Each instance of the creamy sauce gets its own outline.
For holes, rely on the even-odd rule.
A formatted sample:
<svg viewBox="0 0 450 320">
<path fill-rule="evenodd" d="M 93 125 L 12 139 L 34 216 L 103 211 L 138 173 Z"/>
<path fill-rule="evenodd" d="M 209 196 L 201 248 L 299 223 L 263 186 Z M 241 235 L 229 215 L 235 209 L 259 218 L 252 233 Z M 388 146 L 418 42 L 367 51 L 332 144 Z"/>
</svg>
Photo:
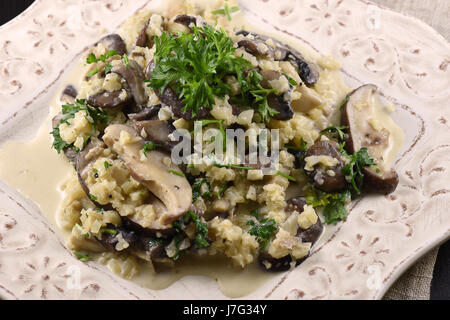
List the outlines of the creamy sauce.
<svg viewBox="0 0 450 320">
<path fill-rule="evenodd" d="M 27 142 L 9 141 L 2 145 L 0 151 L 0 178 L 2 179 L 38 204 L 41 210 L 48 220 L 58 226 L 59 236 L 66 241 L 70 233 L 59 227 L 56 217 L 62 203 L 63 195 L 62 186 L 69 178 L 73 172 L 73 167 L 64 157 L 51 148 L 52 142 L 52 137 L 49 133 L 52 129 L 51 119 L 60 111 L 61 102 L 59 98 L 63 89 L 70 83 L 79 89 L 84 68 L 84 64 L 81 60 L 79 65 L 64 82 L 51 104 L 49 116 L 42 125 L 35 138 Z M 281 275 L 263 271 L 256 263 L 248 266 L 244 269 L 232 266 L 228 258 L 205 256 L 201 257 L 185 256 L 177 262 L 176 267 L 172 270 L 153 274 L 151 268 L 142 264 L 140 272 L 132 281 L 145 287 L 156 290 L 167 288 L 182 277 L 189 275 L 199 275 L 208 277 L 216 280 L 223 294 L 230 297 L 241 297 L 251 293 L 268 281 Z M 393 144 L 389 159 L 393 158 L 400 148 L 403 140 L 403 133 L 390 118 L 388 114 L 380 111 L 379 119 L 393 128 Z M 327 74 L 336 85 L 335 100 L 340 102 L 350 90 L 343 82 L 338 71 L 331 71 Z M 304 53 L 305 49 L 291 39 L 279 34 L 271 35 Z M 269 35 L 271 34 L 250 25 L 237 15 L 238 25 L 245 25 L 247 30 Z M 319 245 L 328 238 L 329 232 L 325 232 L 318 244 Z"/>
</svg>

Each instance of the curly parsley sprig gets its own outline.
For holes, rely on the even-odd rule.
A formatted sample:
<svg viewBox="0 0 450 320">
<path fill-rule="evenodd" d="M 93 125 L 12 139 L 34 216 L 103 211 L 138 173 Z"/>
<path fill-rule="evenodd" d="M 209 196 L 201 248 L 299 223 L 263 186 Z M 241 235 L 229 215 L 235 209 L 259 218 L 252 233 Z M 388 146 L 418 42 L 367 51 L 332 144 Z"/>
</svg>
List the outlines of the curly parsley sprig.
<svg viewBox="0 0 450 320">
<path fill-rule="evenodd" d="M 236 97 L 242 106 L 255 108 L 260 114 L 263 121 L 268 121 L 269 117 L 278 114 L 268 105 L 268 96 L 277 91 L 272 89 L 266 89 L 261 86 L 262 77 L 256 70 L 252 70 L 252 64 L 241 56 L 236 56 L 236 49 L 233 41 L 224 30 L 218 30 L 208 25 L 201 27 L 192 27 L 193 33 L 179 33 L 175 35 L 166 32 L 155 38 L 156 49 L 154 57 L 155 67 L 148 82 L 149 87 L 162 92 L 169 86 L 174 90 L 185 105 L 184 110 L 191 110 L 195 116 L 201 107 L 212 108 L 215 103 L 215 97 L 223 98 L 232 92 L 231 88 L 226 82 L 226 77 L 234 75 L 238 80 L 241 92 L 240 97 Z"/>
</svg>

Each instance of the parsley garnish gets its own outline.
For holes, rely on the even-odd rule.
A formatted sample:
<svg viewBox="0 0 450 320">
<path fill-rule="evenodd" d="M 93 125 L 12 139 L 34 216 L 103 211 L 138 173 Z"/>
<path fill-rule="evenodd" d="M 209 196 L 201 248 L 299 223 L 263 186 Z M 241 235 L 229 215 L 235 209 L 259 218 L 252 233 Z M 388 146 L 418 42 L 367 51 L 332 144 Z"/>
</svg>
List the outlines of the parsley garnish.
<svg viewBox="0 0 450 320">
<path fill-rule="evenodd" d="M 109 74 L 113 68 L 114 67 L 110 64 L 107 64 L 105 67 L 105 74 Z"/>
<path fill-rule="evenodd" d="M 107 59 L 115 55 L 118 55 L 118 52 L 115 50 L 111 50 L 104 54 L 102 55 L 97 58 L 94 53 L 90 53 L 87 58 L 86 62 L 89 64 L 100 62 L 100 61 L 105 63 Z"/>
<path fill-rule="evenodd" d="M 60 135 L 60 132 L 59 127 L 57 127 L 53 129 L 53 131 L 49 134 L 52 134 L 54 139 L 52 147 L 59 153 L 61 153 L 61 151 L 68 147 L 70 147 L 70 145 L 63 140 Z"/>
<path fill-rule="evenodd" d="M 194 182 L 192 186 L 193 198 L 193 202 L 195 202 L 198 198 L 206 196 L 210 196 L 211 192 L 211 187 L 210 185 L 205 178 L 197 178 Z"/>
<path fill-rule="evenodd" d="M 103 228 L 99 231 L 102 233 L 107 233 L 113 235 L 117 235 L 118 233 L 118 231 L 113 229 Z"/>
<path fill-rule="evenodd" d="M 73 251 L 73 253 L 77 259 L 83 262 L 87 262 L 87 261 L 91 260 L 91 259 L 90 255 L 86 253 L 86 254 L 75 251 Z"/>
<path fill-rule="evenodd" d="M 93 201 L 97 201 L 98 198 L 94 195 L 93 194 L 89 194 L 90 199 Z"/>
<path fill-rule="evenodd" d="M 96 68 L 94 69 L 88 73 L 87 74 L 86 76 L 89 78 L 93 76 L 99 72 L 99 70 L 100 69 Z"/>
<path fill-rule="evenodd" d="M 298 86 L 298 85 L 297 81 L 285 73 L 283 71 L 282 75 L 284 75 L 288 80 L 290 85 L 294 86 Z"/>
<path fill-rule="evenodd" d="M 225 3 L 224 8 L 225 9 L 220 9 L 213 11 L 212 10 L 212 14 L 219 15 L 225 15 L 230 22 L 232 20 L 231 15 L 231 14 L 240 10 L 240 8 L 236 6 L 234 6 L 230 8 L 229 7 L 227 3 Z"/>
<path fill-rule="evenodd" d="M 251 167 L 248 167 L 242 166 L 231 164 L 220 164 L 215 162 L 213 165 L 214 166 L 220 168 L 236 169 L 241 170 L 252 170 L 255 168 Z"/>
<path fill-rule="evenodd" d="M 306 199 L 307 204 L 312 206 L 315 208 L 320 207 L 324 207 L 323 213 L 325 220 L 325 224 L 332 224 L 336 225 L 337 222 L 345 220 L 348 214 L 348 211 L 346 207 L 348 201 L 350 200 L 351 196 L 350 192 L 347 190 L 341 193 L 326 193 L 321 191 L 314 188 L 312 188 L 307 192 Z"/>
<path fill-rule="evenodd" d="M 337 134 L 338 138 L 339 141 L 341 142 L 345 141 L 348 137 L 348 136 L 344 131 L 350 127 L 346 126 L 331 126 L 321 131 L 320 133 L 326 133 Z"/>
<path fill-rule="evenodd" d="M 289 181 L 296 182 L 297 180 L 293 177 L 286 174 L 280 171 L 277 171 L 277 174 L 289 180 Z"/>
<path fill-rule="evenodd" d="M 123 61 L 127 69 L 129 68 L 129 59 L 127 54 L 124 54 L 123 57 Z"/>
<path fill-rule="evenodd" d="M 104 166 L 107 171 L 110 167 L 114 166 L 113 165 L 106 161 L 105 160 L 104 165 Z"/>
<path fill-rule="evenodd" d="M 86 111 L 87 114 L 86 118 L 93 127 L 97 130 L 99 125 L 106 123 L 110 116 L 108 116 L 106 112 L 101 109 L 94 106 L 89 105 L 86 100 L 82 99 L 78 99 L 72 104 L 66 104 L 62 106 L 62 114 L 66 116 L 61 121 L 60 123 L 68 123 L 67 121 L 70 119 L 75 118 L 76 113 L 82 111 Z"/>
<path fill-rule="evenodd" d="M 169 169 L 168 172 L 175 175 L 182 177 L 185 177 L 185 174 L 181 172 Z"/>
<path fill-rule="evenodd" d="M 242 106 L 253 107 L 261 114 L 263 121 L 267 122 L 270 117 L 278 113 L 268 106 L 267 96 L 277 91 L 273 89 L 264 89 L 261 85 L 262 76 L 255 70 L 251 70 L 254 66 L 242 57 L 236 57 L 234 44 L 232 39 L 228 37 L 224 30 L 217 30 L 208 25 L 201 27 L 193 27 L 193 33 L 179 33 L 173 35 L 166 32 L 155 38 L 156 50 L 154 57 L 155 61 L 155 67 L 148 82 L 150 87 L 161 92 L 169 86 L 174 89 L 178 96 L 183 102 L 185 106 L 184 111 L 191 110 L 194 116 L 202 106 L 211 109 L 215 102 L 215 96 L 222 98 L 231 93 L 231 88 L 223 80 L 228 76 L 233 75 L 237 77 L 241 90 L 240 97 L 234 96 L 238 99 Z"/>
<path fill-rule="evenodd" d="M 376 164 L 374 159 L 370 157 L 367 148 L 361 148 L 358 152 L 352 155 L 348 155 L 345 151 L 342 150 L 344 156 L 348 158 L 351 161 L 343 167 L 341 171 L 346 177 L 350 182 L 354 192 L 358 195 L 360 195 L 363 182 L 364 175 L 362 171 L 364 167 L 368 167 Z"/>
<path fill-rule="evenodd" d="M 145 156 L 147 156 L 147 154 L 149 151 L 153 151 L 157 149 L 157 148 L 161 146 L 162 145 L 156 144 L 154 143 L 150 141 L 151 142 L 147 142 L 143 145 L 143 149 L 142 149 Z"/>
<path fill-rule="evenodd" d="M 266 218 L 259 220 L 259 212 L 260 211 L 256 210 L 251 213 L 258 220 L 259 224 L 252 220 L 250 220 L 246 223 L 252 228 L 247 232 L 251 235 L 256 236 L 261 245 L 261 250 L 265 250 L 272 236 L 278 228 L 275 220 Z"/>
<path fill-rule="evenodd" d="M 193 212 L 194 211 L 188 211 L 187 216 L 191 218 L 195 225 L 196 229 L 195 243 L 198 248 L 205 248 L 210 246 L 210 244 L 207 240 L 208 235 L 208 231 L 207 224 L 201 221 L 200 217 Z"/>
</svg>

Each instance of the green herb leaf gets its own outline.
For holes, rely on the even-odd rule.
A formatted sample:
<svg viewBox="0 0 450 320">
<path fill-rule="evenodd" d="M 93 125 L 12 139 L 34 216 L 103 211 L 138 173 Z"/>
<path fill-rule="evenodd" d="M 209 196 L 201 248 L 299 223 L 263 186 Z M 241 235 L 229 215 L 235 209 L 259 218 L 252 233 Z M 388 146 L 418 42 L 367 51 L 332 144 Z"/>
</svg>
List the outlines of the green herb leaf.
<svg viewBox="0 0 450 320">
<path fill-rule="evenodd" d="M 100 62 L 100 61 L 105 63 L 106 61 L 106 60 L 115 55 L 118 55 L 118 52 L 115 50 L 111 50 L 97 58 L 94 53 L 90 53 L 87 58 L 86 62 L 89 64 Z"/>
<path fill-rule="evenodd" d="M 251 235 L 256 236 L 261 245 L 261 250 L 265 250 L 270 240 L 273 235 L 278 229 L 278 227 L 275 220 L 266 218 L 261 220 L 257 224 L 254 220 L 250 220 L 246 223 L 252 228 L 247 232 Z M 259 213 L 257 210 L 256 212 L 251 212 L 258 220 Z"/>
<path fill-rule="evenodd" d="M 363 168 L 371 166 L 376 165 L 375 160 L 371 158 L 368 152 L 367 148 L 361 148 L 361 150 L 354 154 L 349 156 L 347 153 L 344 153 L 344 156 L 348 157 L 350 161 L 343 167 L 341 171 L 346 177 L 351 184 L 353 190 L 357 195 L 361 195 L 361 190 L 363 183 L 364 174 L 363 173 Z"/>
<path fill-rule="evenodd" d="M 277 174 L 289 180 L 289 181 L 296 182 L 297 180 L 293 177 L 286 174 L 280 171 L 277 171 Z"/>
<path fill-rule="evenodd" d="M 97 201 L 98 199 L 95 195 L 91 194 L 89 194 L 90 199 L 93 201 Z"/>
<path fill-rule="evenodd" d="M 127 54 L 124 54 L 123 57 L 123 61 L 127 69 L 129 68 L 129 59 Z"/>
<path fill-rule="evenodd" d="M 321 133 L 326 133 L 337 134 L 338 140 L 341 142 L 347 140 L 348 136 L 344 131 L 349 128 L 347 127 L 349 126 L 331 126 L 321 131 Z"/>
<path fill-rule="evenodd" d="M 102 233 L 107 233 L 113 235 L 117 235 L 118 233 L 118 231 L 113 229 L 103 228 L 99 231 Z"/>
<path fill-rule="evenodd" d="M 236 57 L 234 44 L 232 39 L 228 37 L 224 30 L 216 30 L 211 26 L 207 25 L 202 27 L 193 27 L 193 33 L 178 33 L 174 35 L 166 32 L 155 38 L 156 51 L 154 56 L 155 62 L 155 67 L 148 82 L 149 87 L 162 92 L 169 86 L 174 89 L 179 98 L 183 101 L 185 111 L 191 110 L 195 116 L 201 107 L 210 108 L 215 104 L 215 96 L 222 98 L 230 94 L 232 90 L 225 80 L 229 76 L 234 75 L 238 80 L 241 90 L 241 94 L 232 98 L 239 100 L 241 106 L 255 108 L 261 115 L 263 121 L 268 121 L 270 116 L 274 116 L 278 113 L 269 107 L 267 99 L 268 95 L 277 91 L 273 89 L 265 89 L 261 86 L 262 76 L 255 70 L 250 71 L 253 67 L 251 63 L 242 57 Z"/>
<path fill-rule="evenodd" d="M 207 240 L 208 235 L 208 231 L 207 224 L 201 221 L 200 217 L 193 212 L 194 211 L 189 211 L 187 215 L 191 218 L 195 225 L 196 229 L 195 243 L 198 248 L 205 248 L 210 246 L 210 244 Z"/>
<path fill-rule="evenodd" d="M 168 172 L 175 175 L 182 177 L 185 177 L 185 174 L 184 173 L 169 169 Z"/>
<path fill-rule="evenodd" d="M 210 196 L 211 194 L 211 187 L 206 178 L 196 178 L 192 186 L 193 198 L 193 202 L 195 202 L 201 197 Z"/>
<path fill-rule="evenodd" d="M 297 81 L 285 73 L 283 72 L 282 74 L 287 78 L 290 84 L 290 85 L 294 86 L 298 86 L 298 85 Z"/>
<path fill-rule="evenodd" d="M 105 74 L 109 74 L 113 68 L 114 67 L 110 64 L 107 64 L 105 67 Z"/>
<path fill-rule="evenodd" d="M 93 76 L 99 72 L 99 70 L 100 69 L 96 68 L 94 69 L 88 73 L 87 74 L 86 76 L 89 78 Z"/>
<path fill-rule="evenodd" d="M 85 253 L 77 252 L 78 251 L 73 251 L 73 253 L 77 259 L 83 262 L 86 262 L 91 260 L 91 256 L 89 254 Z"/>
<path fill-rule="evenodd" d="M 343 221 L 347 218 L 348 212 L 346 206 L 351 197 L 350 191 L 345 191 L 345 192 L 338 194 L 334 196 L 329 199 L 329 203 L 324 207 L 323 214 L 325 218 L 325 224 L 331 224 L 336 225 L 339 221 Z"/>
<path fill-rule="evenodd" d="M 213 165 L 214 166 L 220 168 L 238 169 L 239 170 L 252 170 L 255 168 L 251 167 L 248 167 L 242 166 L 231 164 L 220 164 L 215 162 Z"/>
<path fill-rule="evenodd" d="M 66 148 L 70 147 L 70 144 L 67 143 L 62 139 L 60 135 L 60 131 L 59 127 L 57 127 L 53 129 L 53 131 L 49 134 L 53 135 L 53 142 L 52 147 L 59 153 L 65 149 Z"/>
<path fill-rule="evenodd" d="M 113 165 L 106 161 L 105 160 L 104 165 L 104 166 L 107 171 L 110 167 L 114 166 Z"/>
<path fill-rule="evenodd" d="M 147 154 L 149 151 L 153 151 L 162 146 L 154 143 L 150 141 L 151 142 L 146 142 L 143 147 L 143 152 L 146 157 L 147 155 Z"/>
</svg>

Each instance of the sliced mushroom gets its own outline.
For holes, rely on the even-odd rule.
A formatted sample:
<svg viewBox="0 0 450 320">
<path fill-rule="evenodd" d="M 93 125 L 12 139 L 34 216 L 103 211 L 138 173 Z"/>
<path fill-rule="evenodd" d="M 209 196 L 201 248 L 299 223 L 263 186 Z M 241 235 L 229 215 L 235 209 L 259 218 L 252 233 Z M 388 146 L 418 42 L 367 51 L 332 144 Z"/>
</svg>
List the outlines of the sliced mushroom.
<svg viewBox="0 0 450 320">
<path fill-rule="evenodd" d="M 135 45 L 139 47 L 145 47 L 147 44 L 148 39 L 147 36 L 147 30 L 149 26 L 150 22 L 150 19 L 148 19 L 140 33 L 136 41 Z"/>
<path fill-rule="evenodd" d="M 134 121 L 157 120 L 157 116 L 161 108 L 161 104 L 160 104 L 153 106 L 144 108 L 143 110 L 138 113 L 128 114 L 129 119 L 133 121 Z"/>
<path fill-rule="evenodd" d="M 267 39 L 271 39 L 275 47 L 274 49 L 268 46 L 272 51 L 273 56 L 276 61 L 288 61 L 292 63 L 298 70 L 299 75 L 303 82 L 307 85 L 311 85 L 315 84 L 318 80 L 320 75 L 318 66 L 312 62 L 306 60 L 301 53 L 287 45 L 277 40 L 270 38 L 266 36 L 241 30 L 242 31 L 237 32 L 237 35 L 241 35 L 248 36 L 250 33 L 254 38 L 255 40 L 245 39 L 246 49 L 249 53 L 252 47 L 258 47 L 258 43 L 262 42 L 266 44 Z M 249 41 L 255 43 L 251 46 L 246 43 Z M 248 51 L 247 48 L 251 48 Z"/>
<path fill-rule="evenodd" d="M 244 39 L 239 41 L 238 44 L 239 47 L 243 47 L 247 52 L 255 56 L 261 56 L 269 59 L 273 59 L 274 57 L 274 52 L 273 48 L 268 45 L 263 41 L 256 38 L 252 40 L 248 39 Z"/>
<path fill-rule="evenodd" d="M 65 148 L 63 151 L 66 157 L 71 163 L 75 163 L 78 156 L 78 153 L 72 148 Z M 66 117 L 61 113 L 57 114 L 52 120 L 52 128 L 54 129 L 58 127 L 61 123 L 61 121 Z"/>
<path fill-rule="evenodd" d="M 134 128 L 124 125 L 111 125 L 106 128 L 103 138 L 106 144 L 123 160 L 130 171 L 132 176 L 143 185 L 153 194 L 164 203 L 167 211 L 158 215 L 157 223 L 162 226 L 166 226 L 175 221 L 188 211 L 192 203 L 192 189 L 187 179 L 183 176 L 177 175 L 181 170 L 173 163 L 168 155 L 158 150 L 148 151 L 145 159 L 142 152 L 145 141 L 137 132 Z M 131 138 L 130 142 L 122 145 L 120 142 L 122 134 L 127 133 Z"/>
<path fill-rule="evenodd" d="M 181 24 L 190 29 L 193 27 L 191 26 L 197 26 L 197 17 L 189 15 L 183 14 L 182 14 L 175 17 L 174 22 L 177 23 Z"/>
<path fill-rule="evenodd" d="M 349 153 L 355 153 L 361 150 L 361 148 L 367 148 L 369 155 L 374 158 L 377 165 L 368 168 L 364 168 L 364 190 L 368 192 L 375 192 L 385 194 L 392 193 L 396 188 L 399 182 L 398 174 L 386 165 L 386 154 L 390 149 L 391 132 L 386 127 L 374 128 L 373 121 L 377 120 L 377 106 L 375 102 L 377 98 L 376 94 L 378 87 L 372 84 L 367 84 L 357 89 L 350 93 L 342 114 L 342 121 L 343 125 L 348 126 L 348 139 L 346 144 L 346 148 Z"/>
<path fill-rule="evenodd" d="M 169 135 L 175 131 L 175 127 L 167 121 L 161 120 L 148 120 L 146 121 L 137 121 L 133 122 L 133 126 L 136 130 L 145 140 L 150 141 L 161 146 L 161 148 L 169 152 L 173 151 L 171 150 L 179 143 L 170 140 Z"/>
<path fill-rule="evenodd" d="M 299 112 L 306 113 L 310 111 L 315 108 L 319 107 L 323 102 L 321 96 L 313 89 L 303 85 L 300 85 L 295 88 L 301 94 L 301 98 L 296 100 L 292 100 L 292 107 L 295 112 Z"/>
<path fill-rule="evenodd" d="M 284 121 L 292 119 L 294 115 L 293 110 L 291 106 L 293 87 L 289 84 L 289 89 L 285 93 L 278 95 L 272 93 L 268 97 L 268 105 L 278 113 L 272 117 L 275 119 Z M 280 72 L 272 70 L 261 70 L 260 73 L 263 78 L 261 85 L 266 88 L 271 88 L 269 81 L 278 80 L 282 75 Z"/>
<path fill-rule="evenodd" d="M 112 92 L 104 91 L 98 93 L 88 98 L 88 103 L 99 108 L 106 109 L 116 108 L 121 107 L 127 104 L 131 101 L 131 97 L 128 93 L 124 93 L 123 90 L 117 90 Z"/>
<path fill-rule="evenodd" d="M 162 94 L 159 89 L 154 91 L 163 104 L 171 108 L 172 111 L 177 118 L 182 118 L 186 120 L 195 120 L 208 118 L 210 115 L 210 110 L 205 107 L 200 107 L 197 113 L 194 117 L 192 110 L 184 110 L 185 106 L 176 93 L 172 88 L 166 87 Z M 151 78 L 151 73 L 155 67 L 153 59 L 148 65 L 145 70 L 145 74 L 148 80 Z"/>
<path fill-rule="evenodd" d="M 114 50 L 120 55 L 124 55 L 127 52 L 126 45 L 122 38 L 117 34 L 110 34 L 101 39 L 96 45 L 100 43 L 102 43 L 106 49 L 107 51 Z"/>
<path fill-rule="evenodd" d="M 305 230 L 300 227 L 297 222 L 298 216 L 299 213 L 303 212 L 303 207 L 296 207 L 303 203 L 304 199 L 299 197 L 288 200 L 289 203 L 287 213 L 291 214 L 284 224 L 281 227 L 286 230 L 293 228 L 295 229 L 290 231 L 291 235 L 295 235 L 295 237 L 301 239 L 302 243 L 311 243 L 311 247 L 318 241 L 323 232 L 323 226 L 318 216 L 317 222 Z M 260 253 L 259 258 L 259 262 L 266 271 L 277 272 L 286 271 L 295 266 L 299 265 L 306 260 L 310 253 L 310 252 L 305 256 L 293 262 L 292 256 L 289 255 L 279 258 L 274 257 L 266 251 Z"/>
<path fill-rule="evenodd" d="M 143 106 L 147 104 L 147 101 L 145 93 L 145 89 L 144 85 L 145 77 L 141 68 L 137 62 L 133 60 L 129 60 L 128 66 L 122 60 L 117 67 L 116 65 L 112 70 L 112 72 L 117 74 L 123 78 L 127 83 L 134 100 L 138 106 Z"/>
<path fill-rule="evenodd" d="M 328 157 L 337 163 L 330 167 L 319 164 L 315 165 L 312 170 L 305 170 L 305 172 L 309 177 L 313 179 L 316 188 L 325 192 L 334 192 L 342 190 L 346 187 L 346 181 L 345 176 L 341 171 L 345 164 L 339 151 L 339 144 L 333 141 L 325 140 L 316 142 L 306 153 L 305 157 L 306 161 L 311 157 L 317 156 L 318 157 L 323 156 Z"/>
<path fill-rule="evenodd" d="M 60 99 L 62 102 L 71 104 L 75 102 L 76 96 L 77 98 L 78 93 L 77 89 L 73 86 L 71 85 L 67 85 L 63 91 L 61 95 Z"/>
</svg>

